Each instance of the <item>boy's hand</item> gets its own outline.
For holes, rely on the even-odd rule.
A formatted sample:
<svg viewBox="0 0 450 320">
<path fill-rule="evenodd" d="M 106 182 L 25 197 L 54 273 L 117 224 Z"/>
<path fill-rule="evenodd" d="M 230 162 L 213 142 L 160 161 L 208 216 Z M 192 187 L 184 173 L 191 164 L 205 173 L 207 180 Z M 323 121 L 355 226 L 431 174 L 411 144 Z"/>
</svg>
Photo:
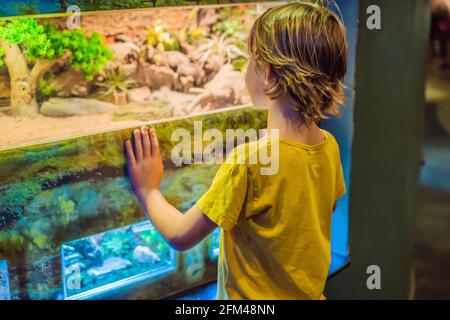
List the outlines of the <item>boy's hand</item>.
<svg viewBox="0 0 450 320">
<path fill-rule="evenodd" d="M 159 143 L 154 129 L 148 130 L 147 126 L 133 132 L 135 143 L 134 151 L 131 141 L 127 140 L 125 144 L 128 161 L 128 167 L 129 177 L 134 191 L 141 204 L 145 208 L 147 199 L 150 193 L 155 190 L 159 190 L 161 180 L 162 180 L 164 171 L 163 164 L 160 154 Z"/>
</svg>

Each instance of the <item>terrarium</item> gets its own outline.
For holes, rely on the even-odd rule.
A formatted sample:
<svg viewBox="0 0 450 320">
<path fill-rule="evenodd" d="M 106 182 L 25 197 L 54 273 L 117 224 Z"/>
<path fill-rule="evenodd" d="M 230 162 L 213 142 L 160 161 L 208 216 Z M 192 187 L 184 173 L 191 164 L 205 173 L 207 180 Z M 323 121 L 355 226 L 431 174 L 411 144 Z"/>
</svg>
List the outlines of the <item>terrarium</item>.
<svg viewBox="0 0 450 320">
<path fill-rule="evenodd" d="M 158 276 L 162 277 L 166 274 L 176 270 L 176 257 L 175 252 L 148 221 L 112 230 L 69 242 L 62 245 L 61 252 L 64 293 L 65 299 L 82 299 L 92 297 L 99 293 L 104 293 L 110 290 Z"/>
</svg>

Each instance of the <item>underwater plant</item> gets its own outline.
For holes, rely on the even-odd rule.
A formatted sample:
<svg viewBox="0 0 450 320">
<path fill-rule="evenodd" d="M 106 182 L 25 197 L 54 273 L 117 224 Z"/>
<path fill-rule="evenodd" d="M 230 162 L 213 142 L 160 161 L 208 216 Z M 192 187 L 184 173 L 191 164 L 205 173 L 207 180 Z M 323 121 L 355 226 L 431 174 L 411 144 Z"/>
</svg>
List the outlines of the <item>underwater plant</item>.
<svg viewBox="0 0 450 320">
<path fill-rule="evenodd" d="M 5 64 L 10 76 L 11 98 L 11 109 L 14 115 L 25 116 L 35 116 L 38 112 L 38 106 L 36 95 L 39 83 L 43 76 L 57 64 L 68 63 L 74 68 L 83 72 L 88 79 L 92 78 L 94 74 L 101 70 L 107 61 L 112 58 L 112 53 L 104 43 L 103 38 L 95 33 L 88 37 L 80 30 L 59 30 L 54 25 L 46 24 L 40 24 L 33 18 L 0 21 L 0 46 L 2 50 L 0 57 L 0 64 Z"/>
<path fill-rule="evenodd" d="M 101 246 L 105 248 L 107 253 L 115 256 L 124 255 L 132 249 L 132 244 L 130 239 L 130 235 L 126 232 L 107 232 L 101 242 Z"/>
</svg>

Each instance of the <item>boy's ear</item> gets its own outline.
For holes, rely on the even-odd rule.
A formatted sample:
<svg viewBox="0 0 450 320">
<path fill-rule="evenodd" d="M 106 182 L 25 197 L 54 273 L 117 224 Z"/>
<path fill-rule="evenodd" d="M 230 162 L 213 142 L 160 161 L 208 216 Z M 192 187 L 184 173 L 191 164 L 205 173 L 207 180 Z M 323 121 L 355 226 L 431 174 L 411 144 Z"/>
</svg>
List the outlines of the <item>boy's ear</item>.
<svg viewBox="0 0 450 320">
<path fill-rule="evenodd" d="M 264 83 L 265 87 L 267 87 L 272 86 L 276 79 L 275 73 L 274 73 L 272 68 L 268 63 L 264 68 Z"/>
</svg>

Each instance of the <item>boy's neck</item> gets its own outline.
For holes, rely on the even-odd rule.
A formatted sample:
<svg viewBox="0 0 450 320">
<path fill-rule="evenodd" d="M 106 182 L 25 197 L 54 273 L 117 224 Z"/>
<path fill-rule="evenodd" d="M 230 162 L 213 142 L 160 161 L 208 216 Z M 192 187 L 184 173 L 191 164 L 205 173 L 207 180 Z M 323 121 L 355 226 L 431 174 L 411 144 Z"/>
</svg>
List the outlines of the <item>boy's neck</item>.
<svg viewBox="0 0 450 320">
<path fill-rule="evenodd" d="M 322 130 L 314 122 L 306 123 L 299 113 L 286 102 L 277 100 L 269 102 L 268 111 L 268 118 L 267 129 L 279 129 L 279 138 L 306 144 L 316 144 L 322 142 L 326 137 Z"/>
</svg>

